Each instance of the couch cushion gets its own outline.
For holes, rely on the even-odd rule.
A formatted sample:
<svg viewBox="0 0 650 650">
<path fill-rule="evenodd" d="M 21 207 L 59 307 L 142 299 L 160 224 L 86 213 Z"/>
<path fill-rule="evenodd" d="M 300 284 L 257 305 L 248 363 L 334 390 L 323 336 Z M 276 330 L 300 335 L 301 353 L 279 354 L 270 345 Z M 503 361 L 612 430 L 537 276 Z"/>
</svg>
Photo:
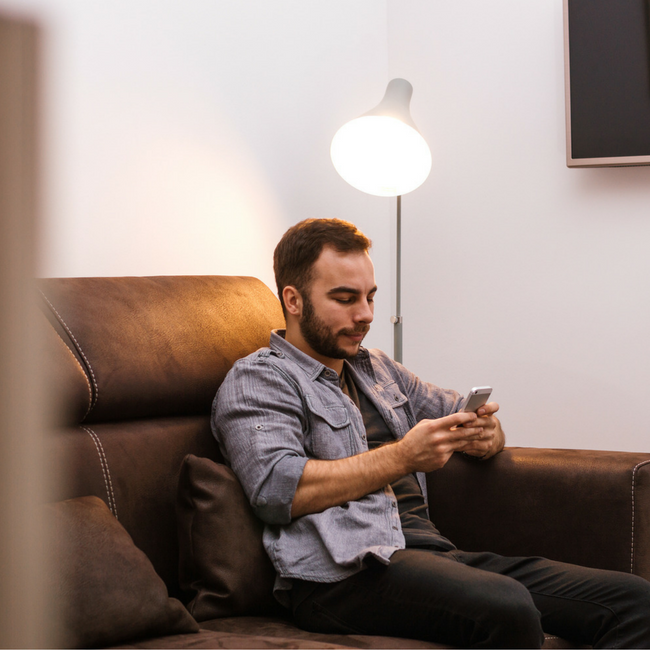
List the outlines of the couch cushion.
<svg viewBox="0 0 650 650">
<path fill-rule="evenodd" d="M 177 635 L 160 638 L 152 638 L 118 646 L 124 648 L 254 648 L 380 648 L 386 649 L 427 648 L 438 649 L 451 647 L 431 642 L 403 638 L 363 635 L 323 634 L 304 631 L 281 619 L 266 617 L 235 617 L 204 622 L 198 635 Z M 545 635 L 544 650 L 577 648 L 576 646 L 554 636 Z"/>
<path fill-rule="evenodd" d="M 117 648 L 168 649 L 184 649 L 189 648 L 210 650 L 215 648 L 230 649 L 268 649 L 272 648 L 301 649 L 326 649 L 349 648 L 350 646 L 312 640 L 300 639 L 289 637 L 265 636 L 256 632 L 255 627 L 246 632 L 240 633 L 200 630 L 198 634 L 188 635 L 178 635 L 146 639 L 131 643 L 113 646 Z"/>
<path fill-rule="evenodd" d="M 54 632 L 62 647 L 94 647 L 146 636 L 197 632 L 198 625 L 178 600 L 169 598 L 164 582 L 156 573 L 146 555 L 134 545 L 131 538 L 99 498 L 90 496 L 46 505 L 46 522 L 50 535 L 50 558 L 47 587 L 52 592 L 56 610 L 57 628 Z"/>
<path fill-rule="evenodd" d="M 298 628 L 292 623 L 278 618 L 266 617 L 236 617 L 203 622 L 201 626 L 202 630 L 218 631 L 222 633 L 241 634 L 255 632 L 258 636 L 268 639 L 274 638 L 280 641 L 288 639 L 292 639 L 296 647 L 303 648 L 303 644 L 316 642 L 332 644 L 333 647 L 357 648 L 384 648 L 388 649 L 407 648 L 447 648 L 451 647 L 433 642 L 415 639 L 357 634 L 327 634 L 306 631 Z M 282 647 L 293 647 L 284 645 Z"/>
<path fill-rule="evenodd" d="M 270 613 L 283 611 L 272 596 L 275 572 L 262 544 L 263 525 L 255 516 L 234 473 L 228 468 L 209 459 L 188 455 L 183 462 L 179 479 L 178 509 L 179 545 L 179 578 L 181 586 L 191 600 L 187 607 L 198 621 L 243 614 Z"/>
<path fill-rule="evenodd" d="M 76 278 L 43 279 L 39 281 L 44 310 L 54 328 L 86 373 L 92 392 L 91 404 L 85 422 L 207 413 L 218 387 L 235 360 L 268 344 L 271 329 L 283 326 L 284 321 L 279 301 L 263 283 L 254 278 L 227 276 L 165 276 L 161 277 Z"/>
<path fill-rule="evenodd" d="M 143 550 L 167 585 L 170 595 L 177 597 L 181 594 L 178 582 L 178 551 L 176 517 L 175 513 L 179 470 L 184 457 L 189 453 L 220 459 L 217 445 L 210 431 L 209 416 L 202 416 L 137 420 L 128 422 L 87 425 L 56 430 L 48 438 L 48 456 L 57 470 L 56 492 L 51 496 L 54 501 L 94 494 L 105 501 L 139 548 Z"/>
</svg>

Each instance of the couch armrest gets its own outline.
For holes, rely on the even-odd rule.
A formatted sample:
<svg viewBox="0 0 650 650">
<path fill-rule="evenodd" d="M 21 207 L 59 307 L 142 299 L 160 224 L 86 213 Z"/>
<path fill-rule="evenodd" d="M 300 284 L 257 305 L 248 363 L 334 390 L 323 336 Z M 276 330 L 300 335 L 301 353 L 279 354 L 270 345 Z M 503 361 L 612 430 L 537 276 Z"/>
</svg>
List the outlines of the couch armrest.
<svg viewBox="0 0 650 650">
<path fill-rule="evenodd" d="M 506 555 L 536 555 L 587 566 L 631 572 L 650 580 L 650 453 L 561 450 L 510 447 L 485 463 L 457 454 L 440 470 L 427 476 L 431 518 L 440 530 L 460 548 L 467 551 L 491 551 Z"/>
</svg>

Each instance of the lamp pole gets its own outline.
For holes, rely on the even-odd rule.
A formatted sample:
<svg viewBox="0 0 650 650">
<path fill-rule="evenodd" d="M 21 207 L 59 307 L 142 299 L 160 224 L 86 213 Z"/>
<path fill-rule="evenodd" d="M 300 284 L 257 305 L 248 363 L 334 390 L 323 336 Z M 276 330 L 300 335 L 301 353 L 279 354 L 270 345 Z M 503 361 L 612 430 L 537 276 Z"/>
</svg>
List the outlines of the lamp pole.
<svg viewBox="0 0 650 650">
<path fill-rule="evenodd" d="M 401 195 L 398 194 L 396 206 L 396 283 L 395 306 L 395 315 L 390 318 L 394 326 L 394 360 L 402 364 L 403 356 L 402 344 L 403 342 L 403 319 L 401 313 Z"/>
</svg>

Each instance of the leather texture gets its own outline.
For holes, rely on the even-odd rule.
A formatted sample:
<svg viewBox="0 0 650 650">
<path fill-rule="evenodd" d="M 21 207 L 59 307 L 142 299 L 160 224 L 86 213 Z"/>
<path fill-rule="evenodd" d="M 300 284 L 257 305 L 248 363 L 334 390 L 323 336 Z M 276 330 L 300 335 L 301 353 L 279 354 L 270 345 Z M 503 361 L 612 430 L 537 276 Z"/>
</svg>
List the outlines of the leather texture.
<svg viewBox="0 0 650 650">
<path fill-rule="evenodd" d="M 40 280 L 39 285 L 48 317 L 85 370 L 92 387 L 92 405 L 85 422 L 207 413 L 218 387 L 235 360 L 267 344 L 270 330 L 284 324 L 279 302 L 264 284 L 253 278 L 222 276 L 164 276 L 147 278 L 72 278 Z"/>
<path fill-rule="evenodd" d="M 198 632 L 199 626 L 179 601 L 169 597 L 164 583 L 154 570 L 147 556 L 136 547 L 126 531 L 113 516 L 102 500 L 96 497 L 82 497 L 45 506 L 51 556 L 46 584 L 53 594 L 56 608 L 56 637 L 62 647 L 84 648 L 101 646 L 139 637 L 181 634 Z"/>
<path fill-rule="evenodd" d="M 178 549 L 175 512 L 178 477 L 183 458 L 189 453 L 220 459 L 219 451 L 210 431 L 209 419 L 205 416 L 151 419 L 88 425 L 57 430 L 50 439 L 49 452 L 59 476 L 56 486 L 55 499 L 65 499 L 86 495 L 94 495 L 102 498 L 130 534 L 137 546 L 144 551 L 168 586 L 171 595 L 179 597 L 178 574 Z"/>
<path fill-rule="evenodd" d="M 41 314 L 37 314 L 37 325 L 39 329 L 39 342 L 41 346 L 39 357 L 42 376 L 50 393 L 49 402 L 47 408 L 53 423 L 57 425 L 72 425 L 82 421 L 90 410 L 92 401 L 92 388 L 84 368 L 59 332 L 49 324 L 46 318 Z"/>
<path fill-rule="evenodd" d="M 180 583 L 189 600 L 188 609 L 197 621 L 248 614 L 280 613 L 282 609 L 273 596 L 275 571 L 262 545 L 263 524 L 253 512 L 238 480 L 231 469 L 208 459 L 188 454 L 183 463 L 180 474 L 177 513 L 180 557 L 179 564 Z"/>
<path fill-rule="evenodd" d="M 447 648 L 451 647 L 436 643 L 404 638 L 349 634 L 351 635 L 314 633 L 298 629 L 290 623 L 279 618 L 265 617 L 238 616 L 238 617 L 216 619 L 203 623 L 198 635 L 179 635 L 162 638 L 152 638 L 116 647 L 141 648 L 252 648 L 381 648 L 387 649 L 410 648 Z M 543 646 L 545 650 L 567 648 L 575 648 L 575 646 L 557 637 L 547 635 Z"/>
<path fill-rule="evenodd" d="M 504 555 L 537 555 L 556 560 L 633 573 L 650 580 L 650 454 L 600 451 L 506 448 L 501 454 L 486 462 L 479 462 L 457 454 L 440 470 L 428 476 L 431 517 L 442 533 L 465 551 L 489 550 Z"/>
</svg>

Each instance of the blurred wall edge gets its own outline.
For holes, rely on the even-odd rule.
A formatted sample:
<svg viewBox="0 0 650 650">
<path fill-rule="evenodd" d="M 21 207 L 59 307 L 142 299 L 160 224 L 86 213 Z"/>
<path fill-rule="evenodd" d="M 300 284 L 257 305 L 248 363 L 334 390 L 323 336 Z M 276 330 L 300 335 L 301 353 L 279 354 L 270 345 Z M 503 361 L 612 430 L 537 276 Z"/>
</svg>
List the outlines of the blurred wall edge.
<svg viewBox="0 0 650 650">
<path fill-rule="evenodd" d="M 0 647 L 37 647 L 51 642 L 51 638 L 43 636 L 45 631 L 42 552 L 45 546 L 41 529 L 38 504 L 42 499 L 45 476 L 40 440 L 44 430 L 42 413 L 44 397 L 39 380 L 35 320 L 31 313 L 34 302 L 32 285 L 35 266 L 35 235 L 38 206 L 38 55 L 39 30 L 27 20 L 0 13 L 0 577 Z"/>
</svg>

